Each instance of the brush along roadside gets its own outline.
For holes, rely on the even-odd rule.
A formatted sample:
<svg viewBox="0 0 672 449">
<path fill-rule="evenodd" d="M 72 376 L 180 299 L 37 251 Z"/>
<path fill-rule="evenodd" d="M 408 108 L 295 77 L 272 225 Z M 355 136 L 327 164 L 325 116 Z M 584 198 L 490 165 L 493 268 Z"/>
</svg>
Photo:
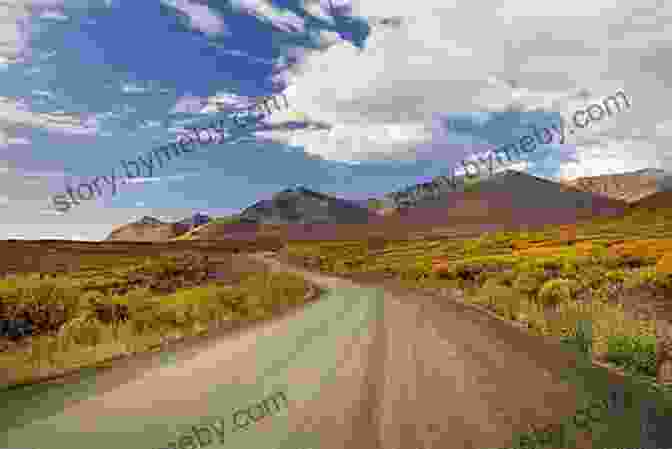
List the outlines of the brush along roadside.
<svg viewBox="0 0 672 449">
<path fill-rule="evenodd" d="M 161 349 L 165 345 L 184 338 L 205 334 L 218 329 L 235 329 L 250 323 L 268 319 L 316 299 L 323 291 L 296 274 L 264 272 L 229 274 L 226 282 L 219 282 L 215 276 L 192 282 L 188 280 L 200 278 L 199 267 L 193 268 L 194 263 L 183 264 L 165 259 L 149 261 L 121 272 L 96 275 L 90 271 L 83 275 L 44 280 L 28 275 L 0 281 L 0 294 L 4 298 L 1 318 L 8 320 L 25 319 L 33 323 L 32 335 L 18 336 L 10 348 L 0 353 L 1 384 L 10 385 L 61 375 L 89 366 L 137 353 Z"/>
</svg>

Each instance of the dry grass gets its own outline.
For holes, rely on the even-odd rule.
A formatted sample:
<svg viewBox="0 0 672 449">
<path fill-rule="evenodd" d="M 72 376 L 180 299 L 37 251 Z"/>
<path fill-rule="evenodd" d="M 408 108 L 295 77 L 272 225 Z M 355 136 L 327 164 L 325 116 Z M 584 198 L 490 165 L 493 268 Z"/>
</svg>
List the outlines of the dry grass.
<svg viewBox="0 0 672 449">
<path fill-rule="evenodd" d="M 0 371 L 5 385 L 18 383 L 60 370 L 66 370 L 91 365 L 117 356 L 151 350 L 167 340 L 206 333 L 210 329 L 238 327 L 247 323 L 268 319 L 281 312 L 309 301 L 317 290 L 305 280 L 295 274 L 269 272 L 262 264 L 241 261 L 243 256 L 224 255 L 213 263 L 188 255 L 183 257 L 164 257 L 125 259 L 123 265 L 116 264 L 88 265 L 80 271 L 41 280 L 39 274 L 23 274 L 0 279 L 0 319 L 11 320 L 28 318 L 32 324 L 31 334 L 12 343 L 5 338 L 6 348 L 0 354 Z M 216 280 L 207 276 L 214 273 L 220 274 Z"/>
<path fill-rule="evenodd" d="M 590 320 L 593 332 L 592 351 L 600 357 L 609 353 L 609 342 L 621 337 L 636 339 L 654 337 L 655 315 L 644 318 L 635 316 L 630 304 L 620 300 L 626 296 L 644 299 L 643 290 L 656 290 L 670 300 L 657 305 L 658 310 L 672 312 L 672 210 L 634 210 L 628 215 L 616 218 L 599 218 L 566 226 L 548 226 L 532 231 L 483 233 L 480 237 L 465 240 L 449 239 L 390 241 L 372 251 L 364 241 L 320 242 L 291 243 L 286 250 L 289 259 L 326 272 L 345 275 L 363 273 L 380 275 L 381 279 L 393 276 L 410 286 L 435 290 L 458 289 L 466 300 L 486 306 L 500 315 L 526 324 L 532 332 L 571 339 L 580 320 Z"/>
</svg>

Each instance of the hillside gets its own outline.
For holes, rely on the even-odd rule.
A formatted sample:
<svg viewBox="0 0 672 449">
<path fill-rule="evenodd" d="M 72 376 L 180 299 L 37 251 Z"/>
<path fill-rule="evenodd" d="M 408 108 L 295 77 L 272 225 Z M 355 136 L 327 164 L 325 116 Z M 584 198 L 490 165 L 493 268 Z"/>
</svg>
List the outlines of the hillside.
<svg viewBox="0 0 672 449">
<path fill-rule="evenodd" d="M 667 208 L 672 208 L 672 190 L 666 190 L 664 191 L 660 191 L 646 197 L 632 204 L 633 207 L 640 208 L 648 208 L 652 209 Z"/>
<path fill-rule="evenodd" d="M 473 216 L 477 209 L 485 216 L 489 216 L 491 212 L 508 209 L 520 209 L 529 211 L 550 209 L 566 211 L 577 211 L 579 215 L 601 214 L 606 211 L 616 212 L 624 209 L 626 203 L 583 191 L 552 181 L 536 177 L 523 172 L 507 170 L 470 185 L 466 192 L 454 191 L 433 191 L 425 190 L 425 195 L 418 194 L 406 203 L 412 208 L 402 215 L 418 215 L 420 209 L 435 209 L 450 210 L 450 217 Z M 414 192 L 422 192 L 421 186 Z"/>
<path fill-rule="evenodd" d="M 212 223 L 200 227 L 181 238 L 201 240 L 237 239 L 250 240 L 263 236 L 291 240 L 335 240 L 364 238 L 368 235 L 383 235 L 390 239 L 418 238 L 443 235 L 466 235 L 499 229 L 571 223 L 582 219 L 600 216 L 619 216 L 627 209 L 626 203 L 569 188 L 558 183 L 517 172 L 500 173 L 480 183 L 470 192 L 444 192 L 436 198 L 419 199 L 414 202 L 415 206 L 398 209 L 382 209 L 367 211 L 355 206 L 353 216 L 367 220 L 349 223 L 342 219 L 335 223 L 319 219 L 327 211 L 334 210 L 324 206 L 315 208 L 314 195 L 301 194 L 295 204 L 285 209 L 286 203 L 282 203 L 289 195 L 287 191 L 275 196 L 273 200 L 266 200 L 258 203 L 241 215 L 253 221 L 246 223 Z M 334 209 L 345 216 L 352 211 L 346 201 L 346 207 Z M 294 214 L 292 223 L 287 219 L 289 214 Z M 302 202 L 313 207 L 301 208 Z M 326 203 L 325 196 L 316 200 Z M 300 216 L 298 210 L 306 215 Z"/>
<path fill-rule="evenodd" d="M 164 222 L 153 217 L 146 216 L 135 222 L 120 226 L 111 232 L 105 240 L 108 241 L 168 241 L 180 236 L 197 227 L 208 223 L 211 219 L 206 215 L 197 213 L 191 217 L 188 217 L 175 223 L 170 223 Z"/>
<path fill-rule="evenodd" d="M 241 219 L 261 224 L 346 224 L 367 223 L 372 214 L 369 209 L 353 202 L 309 190 L 302 187 L 294 189 L 287 189 L 274 195 L 271 200 L 263 200 L 242 211 L 239 215 Z"/>
<path fill-rule="evenodd" d="M 630 203 L 634 203 L 665 188 L 664 184 L 669 183 L 669 174 L 662 170 L 656 169 L 645 169 L 627 173 L 589 177 L 584 177 L 569 181 L 565 181 L 564 184 L 578 189 L 584 191 L 606 196 L 610 198 L 622 200 Z"/>
</svg>

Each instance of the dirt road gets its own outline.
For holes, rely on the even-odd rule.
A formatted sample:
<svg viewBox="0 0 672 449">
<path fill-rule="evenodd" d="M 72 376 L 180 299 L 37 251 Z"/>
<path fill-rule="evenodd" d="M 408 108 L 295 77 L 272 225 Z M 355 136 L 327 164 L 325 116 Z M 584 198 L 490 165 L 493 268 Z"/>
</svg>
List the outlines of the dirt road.
<svg viewBox="0 0 672 449">
<path fill-rule="evenodd" d="M 346 280 L 304 273 L 322 286 L 333 289 L 325 298 L 287 316 L 232 334 L 212 336 L 182 344 L 162 352 L 135 357 L 101 373 L 33 388 L 0 393 L 0 402 L 7 405 L 0 413 L 0 447 L 66 449 L 90 447 L 139 449 L 198 448 L 217 442 L 225 448 L 294 449 L 325 449 L 358 448 L 403 449 L 484 448 L 501 447 L 530 423 L 546 425 L 573 414 L 577 406 L 577 392 L 559 375 L 575 361 L 560 345 L 550 344 L 457 303 L 419 295 L 394 295 L 379 289 L 360 287 Z M 250 410 L 277 393 L 287 398 L 284 409 L 257 417 Z M 275 269 L 290 270 L 271 261 Z"/>
</svg>

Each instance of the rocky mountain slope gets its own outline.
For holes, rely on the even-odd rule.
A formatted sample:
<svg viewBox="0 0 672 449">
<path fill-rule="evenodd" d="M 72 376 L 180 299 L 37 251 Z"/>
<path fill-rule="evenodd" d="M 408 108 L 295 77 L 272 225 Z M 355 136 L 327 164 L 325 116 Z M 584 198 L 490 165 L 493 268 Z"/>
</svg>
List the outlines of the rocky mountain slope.
<svg viewBox="0 0 672 449">
<path fill-rule="evenodd" d="M 122 226 L 113 231 L 106 240 L 111 241 L 165 241 L 179 238 L 186 239 L 206 239 L 239 238 L 249 234 L 250 239 L 259 233 L 274 233 L 273 226 L 284 225 L 300 225 L 327 224 L 335 225 L 352 224 L 367 224 L 376 214 L 364 205 L 310 190 L 302 187 L 287 189 L 273 195 L 271 199 L 259 201 L 235 216 L 212 220 L 201 213 L 175 223 L 165 223 L 152 217 L 144 217 L 139 221 Z"/>
<path fill-rule="evenodd" d="M 287 189 L 274 195 L 270 200 L 263 200 L 242 211 L 239 217 L 243 220 L 260 224 L 356 224 L 367 223 L 373 214 L 369 209 L 354 202 L 338 198 L 310 190 L 303 187 L 299 187 L 295 189 Z"/>
<path fill-rule="evenodd" d="M 664 208 L 672 208 L 672 189 L 660 191 L 646 197 L 632 204 L 633 207 L 649 208 L 653 209 Z"/>
<path fill-rule="evenodd" d="M 210 218 L 204 214 L 196 214 L 175 223 L 164 222 L 153 217 L 146 216 L 135 222 L 121 226 L 112 231 L 109 236 L 104 240 L 109 241 L 168 241 L 184 234 L 194 228 L 209 222 Z"/>
<path fill-rule="evenodd" d="M 484 208 L 493 206 L 499 208 L 505 207 L 531 209 L 535 208 L 576 209 L 624 208 L 625 203 L 602 195 L 598 195 L 566 185 L 513 170 L 506 170 L 475 182 L 457 178 L 455 190 L 446 177 L 436 177 L 431 182 L 416 185 L 399 192 L 388 194 L 385 198 L 388 207 L 395 205 L 401 208 L 435 208 L 452 209 L 459 208 L 467 199 L 472 208 L 474 202 L 480 202 Z"/>
<path fill-rule="evenodd" d="M 536 225 L 555 223 L 568 223 L 584 218 L 601 215 L 619 215 L 627 209 L 626 202 L 520 172 L 509 170 L 480 179 L 477 183 L 456 179 L 457 189 L 453 189 L 447 178 L 436 178 L 431 182 L 410 187 L 403 192 L 387 194 L 382 201 L 368 201 L 376 206 L 368 209 L 363 203 L 345 200 L 301 187 L 284 190 L 247 208 L 232 218 L 203 222 L 197 218 L 172 224 L 142 219 L 143 224 L 134 223 L 118 229 L 107 240 L 151 241 L 175 239 L 217 240 L 226 239 L 254 239 L 262 236 L 298 239 L 309 238 L 331 239 L 345 232 L 357 236 L 374 228 L 379 232 L 392 233 L 393 228 L 402 237 L 409 232 L 472 225 Z"/>
<path fill-rule="evenodd" d="M 584 191 L 602 195 L 615 199 L 623 200 L 629 203 L 634 203 L 648 196 L 672 186 L 670 182 L 670 174 L 663 170 L 655 169 L 645 169 L 632 172 L 619 174 L 577 178 L 571 181 L 565 181 L 564 184 Z"/>
</svg>

